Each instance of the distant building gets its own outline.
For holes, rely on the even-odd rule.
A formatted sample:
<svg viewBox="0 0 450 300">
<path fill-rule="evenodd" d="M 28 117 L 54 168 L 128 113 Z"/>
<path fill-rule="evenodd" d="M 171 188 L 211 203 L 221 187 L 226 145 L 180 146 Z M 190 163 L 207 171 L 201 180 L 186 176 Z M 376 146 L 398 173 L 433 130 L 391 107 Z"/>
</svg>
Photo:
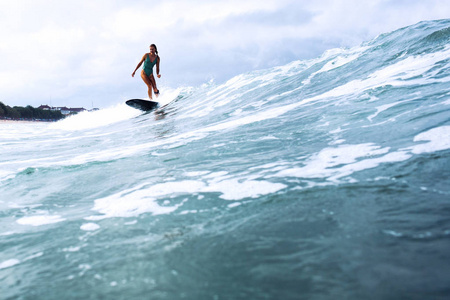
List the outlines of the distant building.
<svg viewBox="0 0 450 300">
<path fill-rule="evenodd" d="M 86 109 L 84 108 L 69 108 L 69 111 L 72 113 L 76 113 L 86 111 Z"/>
<path fill-rule="evenodd" d="M 65 115 L 76 114 L 80 112 L 86 111 L 86 109 L 84 108 L 76 108 L 58 107 L 51 107 L 47 105 L 42 105 L 38 107 L 38 109 L 49 110 L 61 111 L 61 114 Z"/>
<path fill-rule="evenodd" d="M 47 105 L 42 105 L 38 107 L 38 109 L 49 110 L 53 109 L 49 106 Z"/>
</svg>

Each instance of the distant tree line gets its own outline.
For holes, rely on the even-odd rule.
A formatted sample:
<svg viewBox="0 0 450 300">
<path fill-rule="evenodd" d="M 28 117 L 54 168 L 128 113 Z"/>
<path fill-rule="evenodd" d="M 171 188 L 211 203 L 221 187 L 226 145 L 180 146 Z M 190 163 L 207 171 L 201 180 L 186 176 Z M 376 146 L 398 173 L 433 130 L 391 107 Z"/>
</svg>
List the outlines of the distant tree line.
<svg viewBox="0 0 450 300">
<path fill-rule="evenodd" d="M 59 120 L 65 117 L 60 111 L 56 110 L 45 110 L 33 107 L 29 105 L 25 107 L 16 106 L 12 107 L 6 105 L 0 102 L 0 119 L 25 120 L 43 120 L 48 121 Z"/>
</svg>

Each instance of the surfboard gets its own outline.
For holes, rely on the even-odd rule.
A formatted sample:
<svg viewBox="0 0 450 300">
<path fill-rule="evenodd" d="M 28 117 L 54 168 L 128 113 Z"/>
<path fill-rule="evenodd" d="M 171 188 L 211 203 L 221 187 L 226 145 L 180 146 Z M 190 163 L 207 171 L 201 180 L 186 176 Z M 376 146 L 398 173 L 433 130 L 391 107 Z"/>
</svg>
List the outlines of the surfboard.
<svg viewBox="0 0 450 300">
<path fill-rule="evenodd" d="M 158 107 L 159 103 L 157 102 L 147 100 L 139 99 L 131 99 L 126 101 L 126 104 L 130 106 L 131 107 L 142 110 L 143 111 L 149 111 L 154 109 Z"/>
</svg>

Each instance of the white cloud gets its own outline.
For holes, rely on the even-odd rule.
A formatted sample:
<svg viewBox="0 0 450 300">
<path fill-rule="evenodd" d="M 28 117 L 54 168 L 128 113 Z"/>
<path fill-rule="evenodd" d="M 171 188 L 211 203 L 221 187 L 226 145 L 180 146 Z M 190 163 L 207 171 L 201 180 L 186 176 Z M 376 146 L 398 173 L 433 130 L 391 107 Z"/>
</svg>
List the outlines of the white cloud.
<svg viewBox="0 0 450 300">
<path fill-rule="evenodd" d="M 313 58 L 329 48 L 354 46 L 381 33 L 386 32 L 424 20 L 446 18 L 450 15 L 450 2 L 441 0 L 431 0 L 427 1 L 377 0 L 365 2 L 354 0 L 322 0 L 316 1 L 272 0 L 264 1 L 264 5 L 258 0 L 206 1 L 185 1 L 177 0 L 155 1 L 87 1 L 22 0 L 18 1 L 0 0 L 0 100 L 10 105 L 38 105 L 52 98 L 55 105 L 90 106 L 91 100 L 103 107 L 121 100 L 122 95 L 145 96 L 145 87 L 139 77 L 131 78 L 131 73 L 151 42 L 157 44 L 161 60 L 162 81 L 173 87 L 183 84 L 198 85 L 212 77 L 219 81 L 224 81 L 237 74 L 248 71 L 287 63 L 293 60 Z"/>
</svg>

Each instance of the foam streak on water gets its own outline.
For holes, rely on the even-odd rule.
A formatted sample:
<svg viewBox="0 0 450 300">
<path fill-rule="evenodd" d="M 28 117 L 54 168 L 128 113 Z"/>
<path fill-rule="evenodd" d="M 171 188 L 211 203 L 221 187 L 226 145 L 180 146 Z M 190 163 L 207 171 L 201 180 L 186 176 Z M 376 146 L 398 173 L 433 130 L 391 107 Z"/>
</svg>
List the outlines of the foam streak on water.
<svg viewBox="0 0 450 300">
<path fill-rule="evenodd" d="M 450 295 L 450 90 L 450 20 L 421 23 L 386 34 L 353 49 L 331 49 L 319 58 L 239 75 L 223 84 L 208 83 L 200 87 L 162 91 L 160 110 L 146 114 L 122 104 L 94 112 L 86 112 L 56 123 L 0 123 L 0 299 L 405 299 L 447 299 Z"/>
</svg>

